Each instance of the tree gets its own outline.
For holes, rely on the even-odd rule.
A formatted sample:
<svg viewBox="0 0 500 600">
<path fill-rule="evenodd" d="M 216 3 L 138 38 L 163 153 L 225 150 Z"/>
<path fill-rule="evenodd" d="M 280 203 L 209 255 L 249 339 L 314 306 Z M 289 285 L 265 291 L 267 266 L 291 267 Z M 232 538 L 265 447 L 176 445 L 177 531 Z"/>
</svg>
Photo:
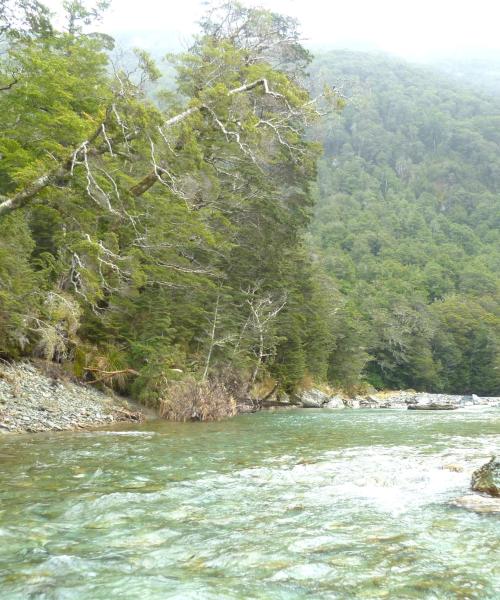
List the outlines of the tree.
<svg viewBox="0 0 500 600">
<path fill-rule="evenodd" d="M 310 217 L 310 182 L 314 178 L 318 147 L 307 139 L 307 128 L 336 102 L 333 95 L 321 93 L 311 99 L 304 84 L 310 56 L 301 46 L 296 22 L 263 9 L 249 9 L 230 1 L 207 13 L 201 24 L 201 32 L 187 52 L 170 58 L 177 72 L 177 92 L 155 89 L 162 101 L 156 103 L 149 92 L 160 73 L 151 58 L 141 50 L 118 61 L 112 53 L 112 39 L 87 32 L 89 23 L 99 16 L 103 2 L 94 9 L 81 2 L 67 2 L 65 30 L 52 26 L 42 33 L 28 26 L 22 36 L 6 31 L 7 50 L 0 65 L 3 80 L 14 69 L 17 82 L 0 94 L 2 126 L 0 173 L 0 223 L 14 218 L 28 227 L 30 244 L 24 246 L 26 268 L 42 281 L 31 322 L 25 323 L 26 353 L 38 347 L 36 319 L 40 319 L 50 293 L 77 303 L 79 344 L 63 359 L 78 364 L 78 371 L 90 378 L 102 373 L 127 373 L 124 389 L 140 390 L 144 401 L 156 399 L 173 373 L 195 372 L 204 378 L 225 362 L 235 359 L 252 383 L 270 363 L 276 347 L 275 319 L 295 281 L 291 271 L 302 251 L 301 235 Z M 50 325 L 64 329 L 64 320 Z"/>
</svg>

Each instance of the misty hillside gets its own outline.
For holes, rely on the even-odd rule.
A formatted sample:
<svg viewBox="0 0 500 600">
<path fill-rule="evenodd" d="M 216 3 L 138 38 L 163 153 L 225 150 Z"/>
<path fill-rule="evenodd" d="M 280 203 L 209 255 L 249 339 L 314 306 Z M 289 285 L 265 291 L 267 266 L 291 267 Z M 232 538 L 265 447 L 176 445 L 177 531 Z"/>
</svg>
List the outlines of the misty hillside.
<svg viewBox="0 0 500 600">
<path fill-rule="evenodd" d="M 463 85 L 475 89 L 476 91 L 489 93 L 495 95 L 500 93 L 500 53 L 492 51 L 465 56 L 458 56 L 451 58 L 435 58 L 431 63 L 433 67 L 459 82 Z"/>
<path fill-rule="evenodd" d="M 318 133 L 325 145 L 318 178 L 318 202 L 312 229 L 312 244 L 322 267 L 332 277 L 340 296 L 336 325 L 340 329 L 331 363 L 331 378 L 340 381 L 365 375 L 378 386 L 406 386 L 463 391 L 476 389 L 493 394 L 500 386 L 499 351 L 500 306 L 498 297 L 500 269 L 500 99 L 481 94 L 427 68 L 413 66 L 386 57 L 337 50 L 315 59 L 312 81 L 338 84 L 349 101 L 337 121 Z"/>
</svg>

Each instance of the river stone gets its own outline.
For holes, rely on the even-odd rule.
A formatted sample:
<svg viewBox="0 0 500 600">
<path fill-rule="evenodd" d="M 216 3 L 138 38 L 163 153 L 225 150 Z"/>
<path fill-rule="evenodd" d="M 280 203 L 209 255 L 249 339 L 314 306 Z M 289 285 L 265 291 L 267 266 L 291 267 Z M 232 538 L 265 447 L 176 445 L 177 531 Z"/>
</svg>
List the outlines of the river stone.
<svg viewBox="0 0 500 600">
<path fill-rule="evenodd" d="M 482 400 L 481 404 L 485 404 L 488 406 L 500 408 L 500 397 L 484 397 L 480 399 Z"/>
<path fill-rule="evenodd" d="M 492 459 L 473 473 L 472 477 L 471 486 L 472 490 L 485 493 L 495 497 L 500 497 L 500 461 L 495 458 L 497 457 L 492 457 Z"/>
<path fill-rule="evenodd" d="M 500 513 L 500 499 L 496 498 L 482 496 L 478 494 L 470 494 L 458 498 L 452 501 L 450 505 L 460 508 L 464 508 L 479 513 Z"/>
<path fill-rule="evenodd" d="M 429 410 L 450 410 L 454 408 L 459 408 L 461 405 L 463 396 L 458 396 L 442 394 L 419 393 L 414 396 L 415 403 L 411 406 L 426 408 Z"/>
<path fill-rule="evenodd" d="M 351 408 L 356 409 L 360 408 L 360 402 L 359 397 L 355 397 L 357 398 L 348 398 L 344 403 L 347 408 Z"/>
<path fill-rule="evenodd" d="M 453 410 L 459 409 L 458 405 L 452 404 L 430 403 L 428 404 L 414 404 L 408 405 L 408 410 L 427 411 Z"/>
<path fill-rule="evenodd" d="M 374 396 L 370 395 L 366 397 L 359 397 L 355 398 L 358 399 L 360 408 L 380 408 L 380 404 L 381 404 L 378 399 Z"/>
<path fill-rule="evenodd" d="M 345 407 L 344 403 L 341 397 L 339 396 L 332 396 L 325 405 L 324 408 L 331 409 L 344 409 Z"/>
<path fill-rule="evenodd" d="M 370 397 L 377 402 L 379 408 L 390 409 L 406 409 L 408 404 L 415 403 L 415 392 L 403 391 L 397 392 L 385 392 L 379 393 Z"/>
<path fill-rule="evenodd" d="M 0 432 L 36 432 L 79 428 L 105 424 L 109 422 L 126 420 L 135 421 L 139 419 L 139 413 L 132 413 L 133 406 L 128 400 L 110 397 L 98 390 L 68 380 L 63 383 L 55 380 L 46 369 L 36 369 L 28 363 L 2 364 L 0 366 L 0 398 L 4 399 L 0 413 Z"/>
<path fill-rule="evenodd" d="M 500 398 L 488 397 L 480 397 L 474 394 L 473 393 L 471 397 L 472 403 L 473 405 L 486 406 L 498 406 L 500 403 L 498 402 Z"/>
<path fill-rule="evenodd" d="M 300 394 L 300 399 L 303 407 L 308 408 L 320 408 L 327 403 L 329 399 L 328 395 L 321 391 L 317 389 L 312 389 L 307 391 Z"/>
</svg>

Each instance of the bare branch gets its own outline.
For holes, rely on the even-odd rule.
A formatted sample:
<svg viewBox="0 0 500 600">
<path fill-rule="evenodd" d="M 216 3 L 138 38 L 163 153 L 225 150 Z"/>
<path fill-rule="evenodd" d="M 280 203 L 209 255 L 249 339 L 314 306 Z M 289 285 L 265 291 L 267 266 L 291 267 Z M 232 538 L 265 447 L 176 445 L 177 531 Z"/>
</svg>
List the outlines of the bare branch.
<svg viewBox="0 0 500 600">
<path fill-rule="evenodd" d="M 255 156 L 251 154 L 248 146 L 243 144 L 238 133 L 233 131 L 229 131 L 216 116 L 212 108 L 204 104 L 197 106 L 193 106 L 169 119 L 164 123 L 161 129 L 169 128 L 180 123 L 196 113 L 204 111 L 211 115 L 217 125 L 226 137 L 232 136 L 239 145 L 241 150 L 251 157 L 255 163 Z M 291 114 L 295 114 L 284 95 L 277 92 L 272 91 L 266 78 L 261 78 L 250 83 L 239 86 L 230 90 L 226 95 L 231 96 L 241 93 L 246 93 L 261 86 L 265 94 L 282 100 Z M 153 170 L 129 190 L 133 196 L 138 197 L 142 195 L 150 189 L 158 180 L 157 172 Z"/>
<path fill-rule="evenodd" d="M 20 81 L 16 78 L 14 78 L 10 83 L 1 87 L 0 88 L 0 92 L 3 91 L 7 91 L 11 89 L 13 89 L 11 88 L 19 82 Z"/>
</svg>

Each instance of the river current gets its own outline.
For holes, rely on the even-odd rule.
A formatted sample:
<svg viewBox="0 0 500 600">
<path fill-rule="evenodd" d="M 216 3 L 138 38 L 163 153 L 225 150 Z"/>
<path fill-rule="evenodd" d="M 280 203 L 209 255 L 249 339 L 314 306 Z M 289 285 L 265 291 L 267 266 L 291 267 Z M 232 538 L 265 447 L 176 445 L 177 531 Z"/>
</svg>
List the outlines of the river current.
<svg viewBox="0 0 500 600">
<path fill-rule="evenodd" d="M 58 433 L 1 437 L 0 444 L 0 596 L 2 600 L 218 599 L 434 599 L 500 599 L 500 515 L 476 514 L 450 505 L 451 500 L 468 492 L 471 472 L 500 450 L 500 409 L 439 412 L 364 410 L 296 410 L 241 416 L 227 422 L 180 424 L 156 421 L 85 433 Z"/>
</svg>

